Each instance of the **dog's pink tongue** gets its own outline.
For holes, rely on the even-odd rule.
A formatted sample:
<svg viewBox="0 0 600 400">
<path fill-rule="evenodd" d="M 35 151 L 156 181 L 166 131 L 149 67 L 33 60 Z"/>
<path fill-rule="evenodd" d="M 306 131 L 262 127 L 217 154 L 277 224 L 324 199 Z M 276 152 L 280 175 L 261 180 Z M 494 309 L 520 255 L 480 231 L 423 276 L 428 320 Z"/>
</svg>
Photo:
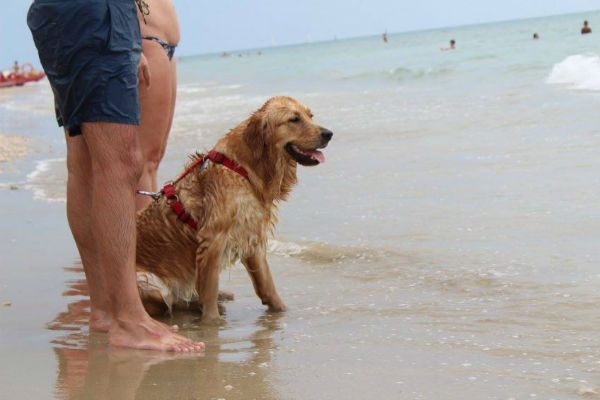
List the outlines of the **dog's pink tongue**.
<svg viewBox="0 0 600 400">
<path fill-rule="evenodd" d="M 315 151 L 310 152 L 310 157 L 320 163 L 324 163 L 325 161 L 325 157 L 323 153 L 317 150 Z"/>
</svg>

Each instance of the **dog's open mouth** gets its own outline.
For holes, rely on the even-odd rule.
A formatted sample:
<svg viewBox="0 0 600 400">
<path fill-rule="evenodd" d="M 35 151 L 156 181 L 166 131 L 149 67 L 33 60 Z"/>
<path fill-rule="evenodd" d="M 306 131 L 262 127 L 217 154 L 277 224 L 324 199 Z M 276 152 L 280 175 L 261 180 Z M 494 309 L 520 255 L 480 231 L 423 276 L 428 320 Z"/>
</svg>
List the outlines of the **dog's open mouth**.
<svg viewBox="0 0 600 400">
<path fill-rule="evenodd" d="M 300 164 L 306 166 L 314 166 L 325 162 L 325 158 L 324 154 L 320 151 L 316 149 L 309 150 L 303 149 L 296 145 L 290 142 L 285 145 L 286 151 Z"/>
</svg>

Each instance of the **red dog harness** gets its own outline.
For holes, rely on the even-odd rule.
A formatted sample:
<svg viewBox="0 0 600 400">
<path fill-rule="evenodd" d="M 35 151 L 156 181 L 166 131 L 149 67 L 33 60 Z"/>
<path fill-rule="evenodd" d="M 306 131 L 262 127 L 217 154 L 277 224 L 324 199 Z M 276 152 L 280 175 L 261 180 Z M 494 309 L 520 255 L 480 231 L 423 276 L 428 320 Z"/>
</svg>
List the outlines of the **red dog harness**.
<svg viewBox="0 0 600 400">
<path fill-rule="evenodd" d="M 211 150 L 208 154 L 204 155 L 192 164 L 173 182 L 169 182 L 159 191 L 167 198 L 167 202 L 176 214 L 178 219 L 187 224 L 195 230 L 197 227 L 197 223 L 185 209 L 175 192 L 174 185 L 186 176 L 199 165 L 202 165 L 209 160 L 222 165 L 243 176 L 246 180 L 250 181 L 246 170 L 241 166 L 221 153 Z"/>
</svg>

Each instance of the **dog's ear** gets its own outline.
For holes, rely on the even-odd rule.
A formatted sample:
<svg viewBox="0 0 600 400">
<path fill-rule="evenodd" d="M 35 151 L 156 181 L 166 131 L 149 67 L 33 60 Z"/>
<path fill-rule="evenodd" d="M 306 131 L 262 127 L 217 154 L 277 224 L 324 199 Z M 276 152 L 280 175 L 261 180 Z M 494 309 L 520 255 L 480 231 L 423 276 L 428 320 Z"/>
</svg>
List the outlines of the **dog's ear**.
<svg viewBox="0 0 600 400">
<path fill-rule="evenodd" d="M 264 157 L 267 150 L 266 136 L 267 134 L 268 128 L 267 124 L 263 120 L 261 113 L 257 112 L 250 117 L 247 127 L 244 132 L 244 139 L 252 155 L 252 159 L 259 160 Z"/>
<path fill-rule="evenodd" d="M 243 135 L 244 140 L 247 146 L 253 161 L 255 171 L 262 178 L 264 185 L 269 185 L 273 181 L 273 177 L 276 171 L 276 160 L 275 155 L 271 148 L 273 137 L 273 128 L 268 122 L 262 109 L 254 113 L 249 119 Z"/>
</svg>

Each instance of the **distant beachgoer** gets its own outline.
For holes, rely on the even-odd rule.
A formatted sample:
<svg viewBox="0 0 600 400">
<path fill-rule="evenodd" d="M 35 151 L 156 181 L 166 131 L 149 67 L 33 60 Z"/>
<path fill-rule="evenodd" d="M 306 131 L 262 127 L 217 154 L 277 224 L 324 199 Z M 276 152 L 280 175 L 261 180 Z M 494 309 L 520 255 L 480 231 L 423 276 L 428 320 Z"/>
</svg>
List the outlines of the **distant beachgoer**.
<svg viewBox="0 0 600 400">
<path fill-rule="evenodd" d="M 453 38 L 449 43 L 450 43 L 450 47 L 446 48 L 440 48 L 440 51 L 444 51 L 455 50 L 455 46 L 456 42 Z"/>
<path fill-rule="evenodd" d="M 151 86 L 144 76 L 140 76 L 140 82 L 138 88 L 140 102 L 141 122 L 139 129 L 139 142 L 142 150 L 143 162 L 142 174 L 138 183 L 138 190 L 157 192 L 157 173 L 159 165 L 165 153 L 167 141 L 172 124 L 176 99 L 176 70 L 177 60 L 174 56 L 175 49 L 180 39 L 180 33 L 177 15 L 172 0 L 152 1 L 152 12 L 147 14 L 138 9 L 138 18 L 142 36 L 142 56 L 146 59 L 151 75 Z M 138 195 L 136 199 L 136 209 L 140 210 L 153 201 L 151 197 Z"/>
<path fill-rule="evenodd" d="M 384 43 L 388 43 L 388 37 L 387 32 L 384 32 L 382 36 L 382 39 Z"/>
<path fill-rule="evenodd" d="M 538 34 L 539 33 L 534 33 L 533 35 L 533 39 L 536 40 L 538 40 L 540 38 Z"/>
<path fill-rule="evenodd" d="M 585 20 L 583 24 L 583 26 L 581 30 L 581 34 L 584 35 L 584 34 L 588 34 L 592 33 L 592 31 L 587 20 Z"/>
</svg>

